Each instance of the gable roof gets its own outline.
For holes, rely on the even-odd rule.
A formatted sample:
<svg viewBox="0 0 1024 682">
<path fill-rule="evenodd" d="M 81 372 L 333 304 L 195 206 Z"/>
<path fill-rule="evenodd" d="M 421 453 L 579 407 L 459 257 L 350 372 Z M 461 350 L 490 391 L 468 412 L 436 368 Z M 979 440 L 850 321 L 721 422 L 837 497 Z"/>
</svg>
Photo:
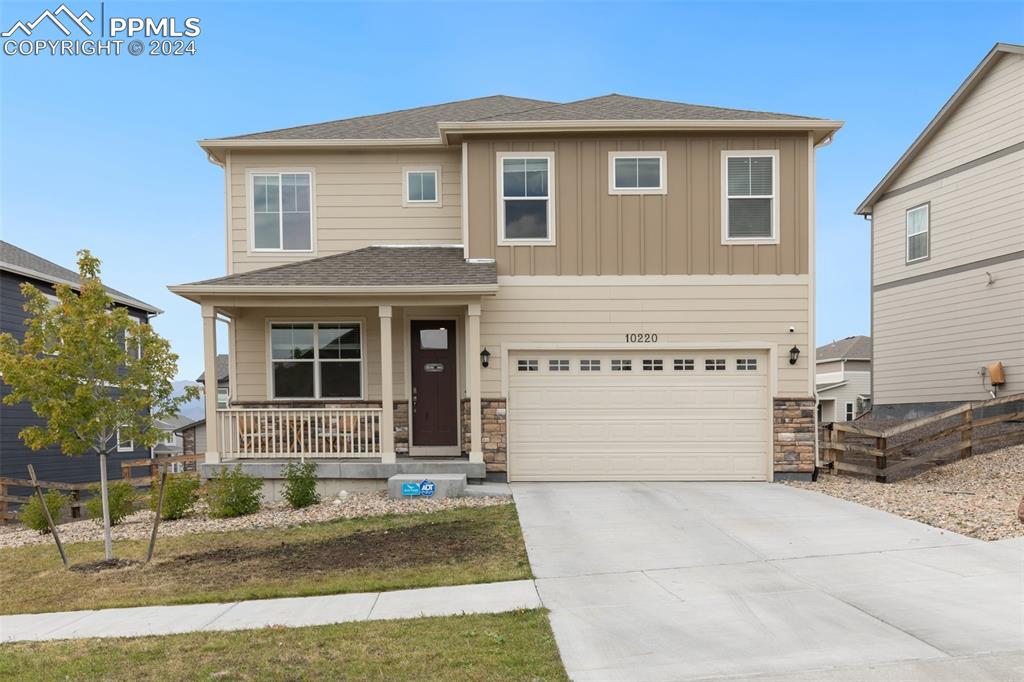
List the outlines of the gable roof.
<svg viewBox="0 0 1024 682">
<path fill-rule="evenodd" d="M 78 273 L 4 241 L 0 241 L 0 270 L 55 284 L 65 284 L 71 286 L 77 290 L 82 284 Z M 116 302 L 154 314 L 162 313 L 160 309 L 110 287 L 105 287 L 106 291 Z"/>
<path fill-rule="evenodd" d="M 387 293 L 400 291 L 409 293 L 464 292 L 489 292 L 497 289 L 497 275 L 494 261 L 466 260 L 461 245 L 444 246 L 372 246 L 352 251 L 176 286 L 169 287 L 172 292 L 184 295 L 196 293 L 256 293 L 269 288 L 276 293 Z"/>
<path fill-rule="evenodd" d="M 573 124 L 603 122 L 660 124 L 667 127 L 689 124 L 702 128 L 728 124 L 740 127 L 756 124 L 773 127 L 786 124 L 793 129 L 813 129 L 823 131 L 823 136 L 838 129 L 842 123 L 818 118 L 770 112 L 715 107 L 613 94 L 565 103 L 499 95 L 407 109 L 391 112 L 228 137 L 201 140 L 199 144 L 205 149 L 245 146 L 282 146 L 340 144 L 382 145 L 391 144 L 446 144 L 449 131 L 475 126 L 485 130 L 495 128 L 508 129 L 517 125 L 530 126 L 540 123 L 562 126 Z"/>
<path fill-rule="evenodd" d="M 228 354 L 217 354 L 215 358 L 215 368 L 218 384 L 229 380 L 229 358 Z M 195 381 L 201 383 L 205 383 L 205 370 L 197 377 Z"/>
<path fill-rule="evenodd" d="M 1009 54 L 1024 55 L 1024 46 L 998 42 L 975 68 L 903 154 L 855 210 L 855 215 L 867 215 L 871 213 L 874 206 L 904 170 L 987 74 L 1004 55 Z"/>
<path fill-rule="evenodd" d="M 870 361 L 872 357 L 872 344 L 871 337 L 865 336 L 851 336 L 822 346 L 816 349 L 816 362 L 822 362 L 842 359 L 851 360 L 865 360 Z"/>
</svg>

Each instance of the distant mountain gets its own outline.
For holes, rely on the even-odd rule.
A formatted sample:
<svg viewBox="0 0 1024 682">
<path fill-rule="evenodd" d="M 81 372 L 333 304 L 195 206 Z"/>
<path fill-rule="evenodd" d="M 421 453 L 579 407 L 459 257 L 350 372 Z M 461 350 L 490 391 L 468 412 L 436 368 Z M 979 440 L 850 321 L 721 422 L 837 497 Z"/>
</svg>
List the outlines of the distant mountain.
<svg viewBox="0 0 1024 682">
<path fill-rule="evenodd" d="M 190 401 L 182 405 L 180 412 L 181 415 L 194 421 L 205 417 L 205 402 L 201 395 L 199 399 Z M 196 386 L 201 388 L 203 385 L 193 381 L 182 380 L 173 382 L 175 396 L 179 396 L 183 394 L 186 387 L 191 386 Z"/>
</svg>

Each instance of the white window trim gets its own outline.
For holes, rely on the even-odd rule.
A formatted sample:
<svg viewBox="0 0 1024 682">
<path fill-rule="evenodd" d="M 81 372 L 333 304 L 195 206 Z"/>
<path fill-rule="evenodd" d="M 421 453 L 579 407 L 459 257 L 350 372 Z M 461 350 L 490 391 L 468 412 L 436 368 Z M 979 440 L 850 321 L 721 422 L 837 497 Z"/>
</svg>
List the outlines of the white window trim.
<svg viewBox="0 0 1024 682">
<path fill-rule="evenodd" d="M 855 406 L 853 402 L 846 402 L 844 407 L 845 407 L 844 415 L 847 421 L 853 420 L 856 416 Z"/>
<path fill-rule="evenodd" d="M 358 318 L 346 320 L 323 319 L 317 318 L 293 319 L 267 319 L 265 328 L 267 400 L 278 402 L 311 401 L 333 402 L 356 401 L 366 400 L 367 390 L 368 358 L 366 354 L 366 323 L 365 318 Z M 271 331 L 274 324 L 341 324 L 358 324 L 360 329 L 360 395 L 356 397 L 275 397 L 273 365 L 275 361 L 272 354 L 272 340 Z M 321 392 L 319 371 L 314 371 L 314 395 L 319 396 Z M 317 359 L 313 361 L 314 366 L 318 361 L 319 348 L 317 344 L 315 354 Z"/>
<path fill-rule="evenodd" d="M 115 433 L 116 445 L 116 452 L 133 452 L 135 449 L 133 440 L 126 441 L 126 445 L 122 445 L 122 441 L 120 435 L 120 429 L 117 429 Z"/>
<path fill-rule="evenodd" d="M 667 194 L 667 167 L 665 151 L 610 151 L 608 155 L 608 194 L 613 195 L 662 195 Z M 615 185 L 615 161 L 620 158 L 639 159 L 657 158 L 659 162 L 659 186 L 652 188 L 645 187 L 641 188 L 620 188 Z"/>
<path fill-rule="evenodd" d="M 230 388 L 225 386 L 218 386 L 217 395 L 218 409 L 224 409 L 228 407 L 230 403 Z M 223 401 L 221 400 L 223 395 Z M 223 406 L 220 404 L 223 402 Z"/>
<path fill-rule="evenodd" d="M 402 205 L 405 207 L 421 207 L 438 208 L 442 207 L 441 169 L 440 166 L 431 166 L 410 166 L 402 168 Z M 435 177 L 435 182 L 436 200 L 413 200 L 409 198 L 409 177 L 410 173 L 433 173 Z"/>
<path fill-rule="evenodd" d="M 555 155 L 553 151 L 543 152 L 497 152 L 496 156 L 497 192 L 497 244 L 506 246 L 515 245 L 555 245 L 555 196 L 556 192 L 555 175 Z M 503 182 L 503 160 L 508 159 L 530 159 L 532 158 L 544 158 L 548 160 L 548 208 L 547 212 L 548 224 L 548 237 L 544 239 L 506 239 L 504 234 L 505 220 L 505 202 Z"/>
<path fill-rule="evenodd" d="M 779 243 L 780 204 L 779 179 L 779 150 L 725 150 L 721 151 L 720 174 L 721 212 L 721 244 L 726 245 L 733 245 L 746 244 L 751 245 Z M 773 193 L 770 197 L 766 195 L 746 198 L 772 198 L 772 237 L 730 237 L 728 230 L 729 217 L 728 168 L 728 159 L 734 157 L 757 157 L 773 159 L 772 164 L 772 175 Z"/>
<path fill-rule="evenodd" d="M 249 253 L 315 254 L 317 250 L 316 236 L 317 232 L 316 207 L 316 179 L 314 169 L 310 167 L 281 167 L 277 168 L 251 168 L 246 170 L 246 186 L 245 190 L 246 202 L 247 229 L 248 235 L 247 241 Z M 274 175 L 277 174 L 308 174 L 310 178 L 310 249 L 304 250 L 283 248 L 283 238 L 281 248 L 256 248 L 255 243 L 255 230 L 253 204 L 254 197 L 253 188 L 253 177 L 257 175 Z"/>
<path fill-rule="evenodd" d="M 909 264 L 926 261 L 930 259 L 930 202 L 926 202 L 907 209 L 905 212 L 905 263 Z M 925 255 L 921 257 L 913 259 L 910 258 L 910 237 L 912 236 L 909 232 L 910 227 L 909 222 L 909 217 L 911 213 L 923 209 L 925 212 L 925 230 L 914 234 L 926 234 L 925 242 L 926 246 Z"/>
</svg>

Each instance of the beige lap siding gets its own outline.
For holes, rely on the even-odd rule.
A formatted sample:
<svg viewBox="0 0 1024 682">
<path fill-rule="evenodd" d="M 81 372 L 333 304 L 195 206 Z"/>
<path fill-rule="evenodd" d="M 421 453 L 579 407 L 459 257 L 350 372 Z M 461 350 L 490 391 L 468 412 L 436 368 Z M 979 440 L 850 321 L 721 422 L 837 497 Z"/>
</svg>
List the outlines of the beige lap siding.
<svg viewBox="0 0 1024 682">
<path fill-rule="evenodd" d="M 481 370 L 482 394 L 489 398 L 503 397 L 502 376 L 508 370 L 502 365 L 501 346 L 526 347 L 538 344 L 557 344 L 568 350 L 590 344 L 626 344 L 626 333 L 657 333 L 657 345 L 688 344 L 710 348 L 747 343 L 777 345 L 774 361 L 777 369 L 775 396 L 804 396 L 812 394 L 808 326 L 808 277 L 796 275 L 735 278 L 729 276 L 620 278 L 616 277 L 578 278 L 563 276 L 553 283 L 552 278 L 522 277 L 500 277 L 498 295 L 482 299 L 481 342 L 492 354 L 489 367 Z M 802 350 L 797 364 L 789 365 L 789 349 L 795 344 Z M 637 351 L 656 344 L 634 344 Z"/>
</svg>

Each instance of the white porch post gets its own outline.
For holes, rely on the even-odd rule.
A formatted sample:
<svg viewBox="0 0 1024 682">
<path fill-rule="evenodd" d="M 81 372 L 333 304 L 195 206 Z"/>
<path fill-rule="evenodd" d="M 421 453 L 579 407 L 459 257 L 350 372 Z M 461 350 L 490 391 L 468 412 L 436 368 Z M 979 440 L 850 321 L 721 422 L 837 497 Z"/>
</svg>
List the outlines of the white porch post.
<svg viewBox="0 0 1024 682">
<path fill-rule="evenodd" d="M 381 380 L 381 390 L 382 412 L 380 423 L 381 451 L 381 463 L 395 463 L 396 457 L 394 442 L 394 411 L 393 388 L 392 343 L 392 308 L 389 304 L 378 306 L 380 325 Z"/>
<path fill-rule="evenodd" d="M 480 320 L 481 308 L 479 302 L 467 305 L 466 346 L 466 361 L 468 380 L 468 389 L 470 400 L 470 450 L 469 457 L 471 462 L 483 462 L 482 440 L 480 356 Z"/>
<path fill-rule="evenodd" d="M 204 348 L 204 378 L 205 410 L 207 441 L 205 457 L 205 462 L 209 464 L 215 464 L 220 462 L 219 447 L 220 443 L 219 426 L 217 407 L 218 380 L 216 368 L 217 343 L 216 318 L 216 313 L 212 305 L 202 303 L 203 334 Z"/>
</svg>

